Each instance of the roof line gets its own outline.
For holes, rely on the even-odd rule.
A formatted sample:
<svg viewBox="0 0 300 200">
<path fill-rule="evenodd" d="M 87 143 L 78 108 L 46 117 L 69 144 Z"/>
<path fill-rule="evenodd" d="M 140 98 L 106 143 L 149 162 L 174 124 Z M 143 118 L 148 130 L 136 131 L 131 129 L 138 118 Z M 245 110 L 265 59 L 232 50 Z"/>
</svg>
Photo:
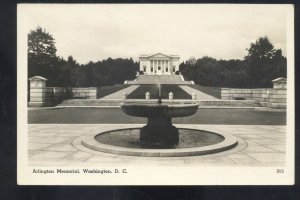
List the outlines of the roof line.
<svg viewBox="0 0 300 200">
<path fill-rule="evenodd" d="M 143 57 L 147 57 L 148 58 L 154 56 L 158 54 L 161 54 L 167 57 L 179 57 L 179 55 L 170 55 L 164 54 L 160 52 L 153 54 L 143 55 L 139 56 L 140 58 Z"/>
</svg>

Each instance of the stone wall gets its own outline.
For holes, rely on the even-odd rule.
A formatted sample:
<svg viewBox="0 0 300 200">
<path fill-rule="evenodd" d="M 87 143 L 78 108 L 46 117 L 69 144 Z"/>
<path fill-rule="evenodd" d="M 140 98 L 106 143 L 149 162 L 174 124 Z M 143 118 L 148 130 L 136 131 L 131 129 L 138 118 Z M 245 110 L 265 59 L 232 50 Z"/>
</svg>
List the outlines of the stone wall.
<svg viewBox="0 0 300 200">
<path fill-rule="evenodd" d="M 96 87 L 90 87 L 88 88 L 67 88 L 65 89 L 67 94 L 67 98 L 73 98 L 77 99 L 75 98 L 84 99 L 96 99 L 97 94 L 97 90 Z"/>
<path fill-rule="evenodd" d="M 29 107 L 33 107 L 54 106 L 60 103 L 65 99 L 79 98 L 88 99 L 96 99 L 97 95 L 97 91 L 96 87 L 84 88 L 74 88 L 54 87 L 50 87 L 36 88 L 32 87 L 30 88 Z"/>
<path fill-rule="evenodd" d="M 52 89 L 52 98 L 51 100 L 53 105 L 55 105 L 61 103 L 67 96 L 66 97 L 66 92 L 65 88 L 61 87 L 47 87 Z"/>
<path fill-rule="evenodd" d="M 75 88 L 53 87 L 46 87 L 46 85 L 47 79 L 43 77 L 39 76 L 34 76 L 29 79 L 30 83 L 29 100 L 28 106 L 33 107 L 54 106 L 60 103 L 65 99 L 77 98 L 90 99 L 96 99 L 97 97 L 97 88 L 95 87 L 81 88 Z"/>
<path fill-rule="evenodd" d="M 286 89 L 284 88 L 267 88 L 249 89 L 229 88 L 222 88 L 221 91 L 221 99 L 226 100 L 243 100 L 241 99 L 250 100 L 254 100 L 260 103 L 264 106 L 270 107 L 273 108 L 286 108 Z"/>
</svg>

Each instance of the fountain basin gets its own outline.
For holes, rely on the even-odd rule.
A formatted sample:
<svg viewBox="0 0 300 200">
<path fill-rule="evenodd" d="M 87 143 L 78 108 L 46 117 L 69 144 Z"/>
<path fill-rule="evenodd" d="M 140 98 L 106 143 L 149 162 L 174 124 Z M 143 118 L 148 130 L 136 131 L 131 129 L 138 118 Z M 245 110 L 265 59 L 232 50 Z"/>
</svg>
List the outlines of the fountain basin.
<svg viewBox="0 0 300 200">
<path fill-rule="evenodd" d="M 196 113 L 198 109 L 198 104 L 193 103 L 187 104 L 175 104 L 155 103 L 157 104 L 149 103 L 123 103 L 121 106 L 123 112 L 131 116 L 148 118 L 147 125 L 142 128 L 140 132 L 140 142 L 143 147 L 152 148 L 172 148 L 178 145 L 179 139 L 179 133 L 177 128 L 172 125 L 172 117 L 186 117 L 192 115 Z"/>
<path fill-rule="evenodd" d="M 180 104 L 176 103 L 167 103 L 169 104 L 163 103 L 159 104 L 149 103 L 122 103 L 121 105 L 122 111 L 128 115 L 138 117 L 152 118 L 159 117 L 165 117 L 169 118 L 184 117 L 192 115 L 196 113 L 198 109 L 198 104 L 194 103 L 185 103 Z"/>
<path fill-rule="evenodd" d="M 79 138 L 74 142 L 79 143 L 84 147 L 98 152 L 121 155 L 131 156 L 154 157 L 171 157 L 194 156 L 212 154 L 222 152 L 229 150 L 234 151 L 238 151 L 246 146 L 246 142 L 239 138 L 239 143 L 243 144 L 235 150 L 234 149 L 238 144 L 238 139 L 234 136 L 230 134 L 222 132 L 211 132 L 207 130 L 184 128 L 179 128 L 180 136 L 180 144 L 174 148 L 164 149 L 151 149 L 143 147 L 139 141 L 139 134 L 142 128 L 138 127 L 133 128 L 115 129 L 102 132 L 96 132 L 88 134 Z"/>
</svg>

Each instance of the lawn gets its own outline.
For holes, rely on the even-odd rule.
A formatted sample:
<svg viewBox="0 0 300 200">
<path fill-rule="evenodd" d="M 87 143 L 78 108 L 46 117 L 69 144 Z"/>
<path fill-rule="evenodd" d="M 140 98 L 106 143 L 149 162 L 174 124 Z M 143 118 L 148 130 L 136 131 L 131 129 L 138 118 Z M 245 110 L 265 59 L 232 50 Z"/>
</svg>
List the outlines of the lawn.
<svg viewBox="0 0 300 200">
<path fill-rule="evenodd" d="M 122 85 L 124 84 L 120 85 L 106 86 L 98 87 L 97 90 L 97 98 L 101 98 L 105 96 L 109 95 L 122 89 L 129 87 L 129 85 Z"/>
<path fill-rule="evenodd" d="M 145 93 L 148 92 L 150 93 L 150 99 L 157 99 L 158 97 L 158 86 L 153 84 L 149 85 L 142 85 L 126 97 L 129 99 L 145 99 Z M 182 89 L 177 85 L 172 85 L 164 84 L 162 85 L 161 86 L 161 95 L 163 99 L 168 99 L 169 97 L 169 93 L 172 92 L 173 94 L 173 98 L 176 99 L 191 99 L 191 95 L 190 95 Z"/>
<path fill-rule="evenodd" d="M 34 123 L 46 124 L 50 123 L 57 124 L 97 124 L 101 123 L 108 124 L 116 123 L 135 124 L 139 123 L 144 124 L 148 121 L 146 118 L 127 116 L 129 115 L 124 114 L 120 108 L 91 108 L 93 107 L 78 108 L 72 107 L 74 108 L 33 109 L 28 111 L 28 124 L 36 124 Z M 239 125 L 286 125 L 286 112 L 271 111 L 267 111 L 252 109 L 217 109 L 199 109 L 197 113 L 188 117 L 174 118 L 172 120 L 174 124 L 216 124 Z"/>
<path fill-rule="evenodd" d="M 207 86 L 195 85 L 191 85 L 189 86 L 195 89 L 205 93 L 212 96 L 217 97 L 215 98 L 221 99 L 221 88 L 219 87 L 211 87 Z"/>
</svg>

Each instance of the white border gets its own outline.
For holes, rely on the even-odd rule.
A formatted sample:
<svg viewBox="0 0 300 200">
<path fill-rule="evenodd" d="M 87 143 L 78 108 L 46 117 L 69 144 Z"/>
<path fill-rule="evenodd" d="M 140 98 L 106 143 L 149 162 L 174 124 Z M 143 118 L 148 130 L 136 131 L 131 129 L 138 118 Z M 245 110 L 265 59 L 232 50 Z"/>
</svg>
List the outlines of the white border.
<svg viewBox="0 0 300 200">
<path fill-rule="evenodd" d="M 281 5 L 287 12 L 287 52 L 288 80 L 287 84 L 288 88 L 287 95 L 287 129 L 286 152 L 286 166 L 284 167 L 285 173 L 280 175 L 276 173 L 276 167 L 217 167 L 213 166 L 205 167 L 161 167 L 157 168 L 149 167 L 134 167 L 126 166 L 128 173 L 125 175 L 102 175 L 98 176 L 93 174 L 45 174 L 32 175 L 32 171 L 33 167 L 28 166 L 27 156 L 28 142 L 27 133 L 28 127 L 27 122 L 28 118 L 27 111 L 27 34 L 21 30 L 26 30 L 26 23 L 27 19 L 26 15 L 27 9 L 33 4 L 19 4 L 17 7 L 17 94 L 17 165 L 17 183 L 23 185 L 221 185 L 289 185 L 294 184 L 295 144 L 295 120 L 294 105 L 295 101 L 294 96 L 294 9 L 293 5 Z M 251 6 L 265 6 L 260 4 Z M 237 6 L 248 6 L 250 5 L 234 5 Z M 54 167 L 48 167 L 45 169 L 50 169 Z M 228 5 L 220 5 L 225 7 Z M 42 169 L 46 167 L 38 167 Z"/>
</svg>

